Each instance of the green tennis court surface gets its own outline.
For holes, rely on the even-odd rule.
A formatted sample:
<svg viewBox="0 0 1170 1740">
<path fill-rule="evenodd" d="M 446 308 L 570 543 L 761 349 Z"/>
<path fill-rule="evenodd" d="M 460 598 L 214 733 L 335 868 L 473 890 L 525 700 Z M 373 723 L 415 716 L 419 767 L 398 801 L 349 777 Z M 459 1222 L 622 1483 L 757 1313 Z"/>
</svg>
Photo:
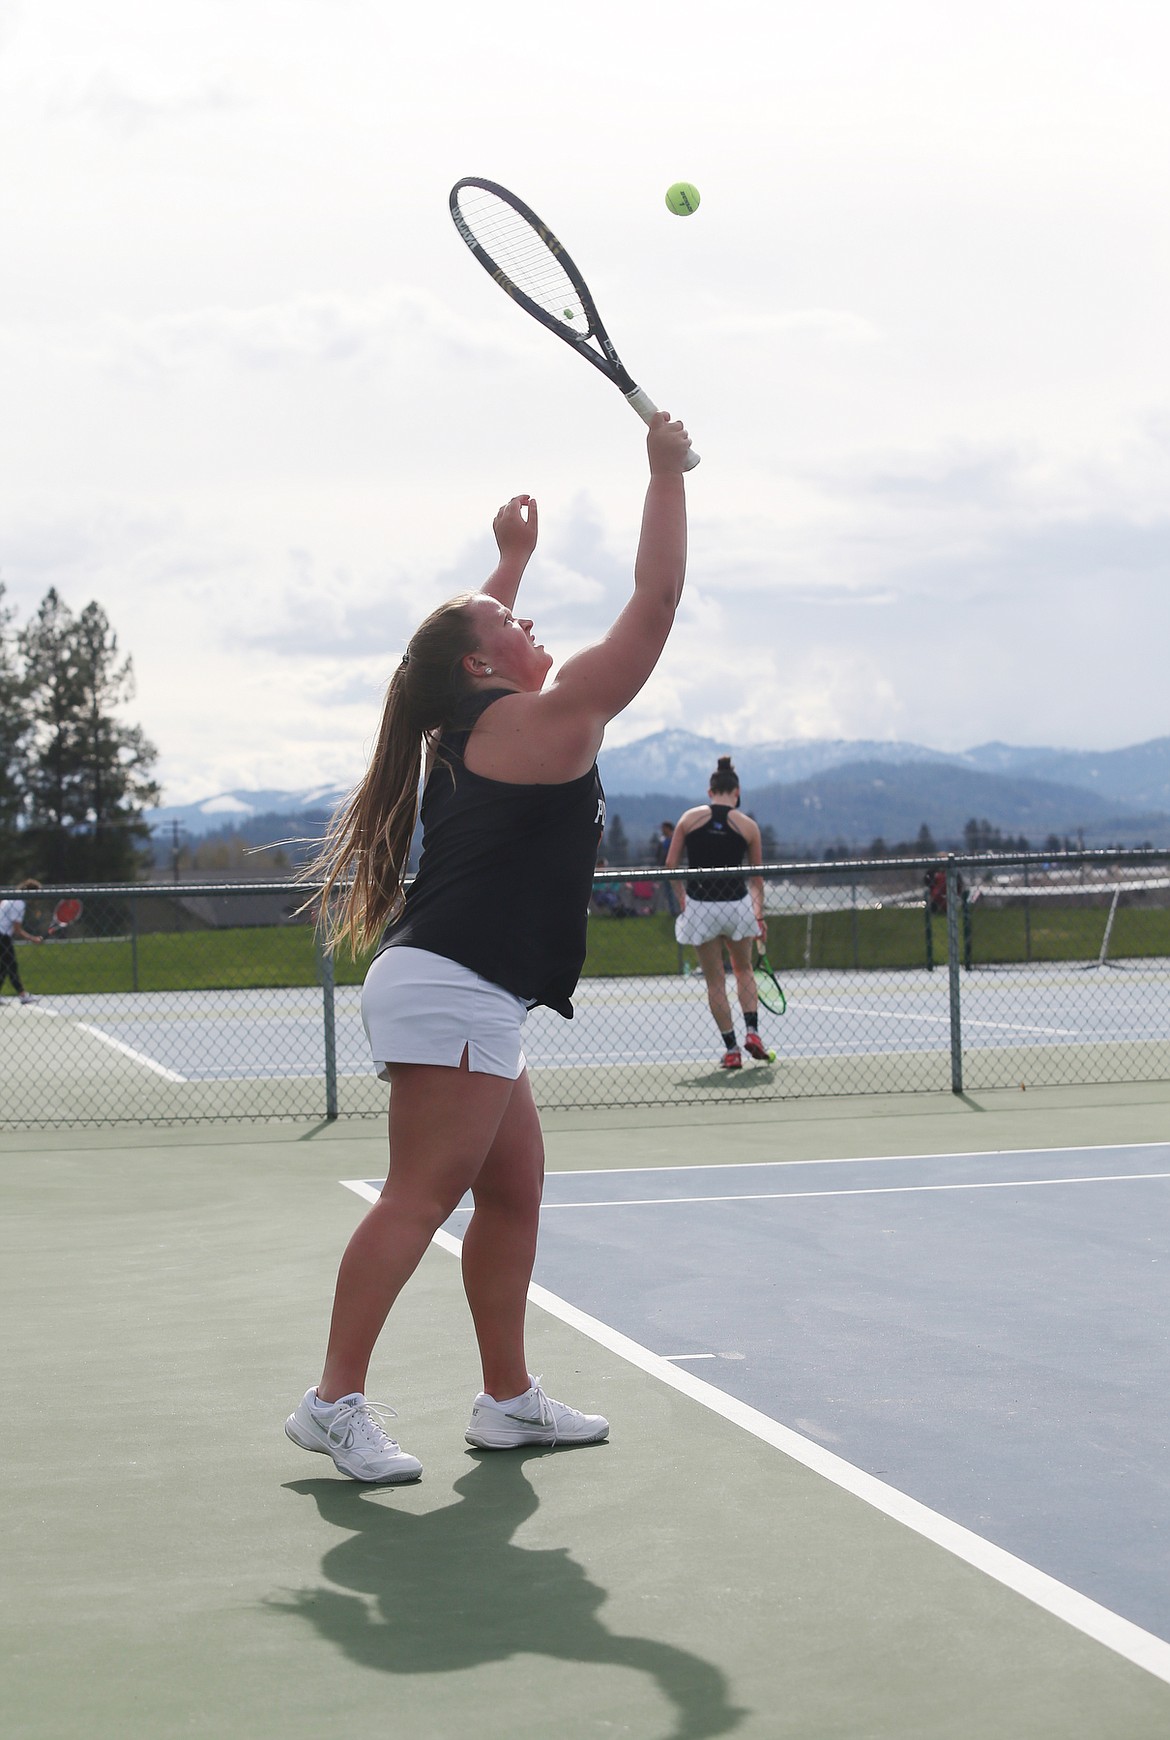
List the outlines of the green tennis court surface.
<svg viewBox="0 0 1170 1740">
<path fill-rule="evenodd" d="M 374 1125 L 324 1128 L 6 1135 L 3 1306 L 13 1350 L 4 1533 L 5 1731 L 19 1737 L 319 1736 L 356 1726 L 422 1740 L 452 1736 L 785 1737 L 802 1740 L 1151 1740 L 1170 1731 L 1170 1684 L 559 1318 L 533 1308 L 530 1357 L 554 1394 L 610 1415 L 612 1443 L 572 1453 L 477 1456 L 461 1438 L 478 1373 L 455 1260 L 436 1246 L 402 1300 L 377 1357 L 371 1393 L 400 1407 L 399 1434 L 427 1471 L 416 1489 L 366 1491 L 286 1442 L 282 1417 L 316 1373 L 336 1260 L 361 1206 L 340 1181 L 379 1175 L 383 1136 Z M 667 1167 L 875 1155 L 935 1155 L 1165 1141 L 1170 1100 L 1166 1087 L 1129 1085 L 955 1098 L 947 1094 L 739 1109 L 733 1120 L 705 1108 L 554 1116 L 548 1142 L 553 1169 Z M 1160 1552 L 1167 1520 L 1151 1519 L 1150 1552 Z"/>
</svg>

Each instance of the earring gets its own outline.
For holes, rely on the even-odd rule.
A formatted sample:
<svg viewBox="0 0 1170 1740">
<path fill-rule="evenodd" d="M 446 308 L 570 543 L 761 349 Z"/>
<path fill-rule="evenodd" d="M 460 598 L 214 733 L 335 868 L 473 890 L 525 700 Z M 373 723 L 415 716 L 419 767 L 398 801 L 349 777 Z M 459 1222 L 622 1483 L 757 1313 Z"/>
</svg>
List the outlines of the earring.
<svg viewBox="0 0 1170 1740">
<path fill-rule="evenodd" d="M 488 675 L 494 674 L 493 673 L 492 667 L 484 665 L 483 670 L 483 674 Z"/>
</svg>

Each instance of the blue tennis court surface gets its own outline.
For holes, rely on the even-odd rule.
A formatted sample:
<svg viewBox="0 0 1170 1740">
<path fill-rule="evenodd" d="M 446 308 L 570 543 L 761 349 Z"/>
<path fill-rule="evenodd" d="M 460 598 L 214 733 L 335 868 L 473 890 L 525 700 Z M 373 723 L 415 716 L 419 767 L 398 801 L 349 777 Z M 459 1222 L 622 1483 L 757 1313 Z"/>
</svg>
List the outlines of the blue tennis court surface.
<svg viewBox="0 0 1170 1740">
<path fill-rule="evenodd" d="M 1170 1332 L 1170 1143 L 1149 1146 L 550 1174 L 535 1281 L 559 1298 L 1158 1637 L 1170 1640 L 1170 1391 L 1166 1382 Z M 458 1238 L 467 1222 L 462 1206 L 447 1227 Z"/>
</svg>

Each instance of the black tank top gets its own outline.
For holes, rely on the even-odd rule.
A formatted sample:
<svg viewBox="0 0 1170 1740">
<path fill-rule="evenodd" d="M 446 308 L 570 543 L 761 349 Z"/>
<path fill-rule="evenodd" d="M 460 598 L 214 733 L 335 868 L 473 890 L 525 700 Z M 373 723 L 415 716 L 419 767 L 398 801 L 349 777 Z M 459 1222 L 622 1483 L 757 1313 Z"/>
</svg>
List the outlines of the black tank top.
<svg viewBox="0 0 1170 1740">
<path fill-rule="evenodd" d="M 742 865 L 749 844 L 742 834 L 731 828 L 728 818 L 733 806 L 712 803 L 709 821 L 685 835 L 684 843 L 689 868 L 693 870 L 737 866 Z M 687 898 L 702 901 L 728 901 L 742 899 L 747 893 L 747 885 L 742 877 L 687 879 Z"/>
<path fill-rule="evenodd" d="M 451 728 L 444 732 L 422 799 L 423 846 L 418 873 L 407 892 L 403 911 L 386 929 L 379 950 L 396 945 L 425 949 L 455 961 L 533 1005 L 546 1004 L 568 1019 L 573 1017 L 572 997 L 586 954 L 587 912 L 599 841 L 604 827 L 604 795 L 596 765 L 577 779 L 562 784 L 513 784 L 480 776 L 466 767 L 463 757 L 472 728 L 487 707 L 513 690 L 477 692 L 463 703 Z"/>
</svg>

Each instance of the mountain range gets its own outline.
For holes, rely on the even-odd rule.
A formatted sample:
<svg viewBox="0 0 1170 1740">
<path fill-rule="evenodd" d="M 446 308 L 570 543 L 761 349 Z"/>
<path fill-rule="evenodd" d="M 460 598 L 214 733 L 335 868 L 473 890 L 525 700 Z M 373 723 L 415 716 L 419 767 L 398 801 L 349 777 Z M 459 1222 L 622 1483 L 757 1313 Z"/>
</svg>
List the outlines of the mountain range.
<svg viewBox="0 0 1170 1740">
<path fill-rule="evenodd" d="M 1023 835 L 1039 847 L 1052 834 L 1095 844 L 1170 843 L 1170 736 L 1108 752 L 988 743 L 963 752 L 944 752 L 913 743 L 807 739 L 739 746 L 678 730 L 666 730 L 602 753 L 599 762 L 611 817 L 620 813 L 628 837 L 638 843 L 703 796 L 719 755 L 730 753 L 742 783 L 745 807 L 788 848 L 807 850 L 839 845 L 863 848 L 880 835 L 888 841 L 913 839 L 924 823 L 940 844 L 961 841 L 965 823 L 974 816 L 1009 835 Z M 162 845 L 171 838 L 176 823 L 186 838 L 233 831 L 256 843 L 320 829 L 319 822 L 347 793 L 346 786 L 319 786 L 297 790 L 236 790 L 181 806 L 163 806 L 146 816 Z"/>
</svg>

